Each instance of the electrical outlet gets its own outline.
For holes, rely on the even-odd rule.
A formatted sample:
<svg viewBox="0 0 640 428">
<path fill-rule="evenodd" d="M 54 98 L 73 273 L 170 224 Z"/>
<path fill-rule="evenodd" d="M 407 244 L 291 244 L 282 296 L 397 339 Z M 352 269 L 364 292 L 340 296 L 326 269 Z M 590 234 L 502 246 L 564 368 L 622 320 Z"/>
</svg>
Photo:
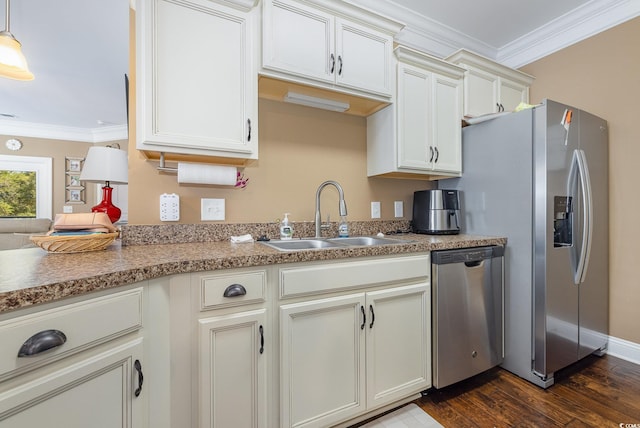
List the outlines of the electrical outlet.
<svg viewBox="0 0 640 428">
<path fill-rule="evenodd" d="M 73 206 L 69 206 L 65 205 L 64 207 L 63 205 L 63 213 L 73 213 Z"/>
<path fill-rule="evenodd" d="M 179 221 L 180 215 L 180 208 L 179 197 L 176 193 L 170 194 L 165 193 L 160 196 L 160 221 Z"/>
<path fill-rule="evenodd" d="M 396 218 L 401 218 L 404 216 L 403 211 L 403 201 L 394 201 L 394 214 Z"/>
<path fill-rule="evenodd" d="M 380 202 L 371 202 L 371 218 L 380 218 L 381 216 L 380 206 Z"/>
<path fill-rule="evenodd" d="M 217 199 L 201 198 L 201 221 L 206 221 L 225 220 L 225 199 Z"/>
</svg>

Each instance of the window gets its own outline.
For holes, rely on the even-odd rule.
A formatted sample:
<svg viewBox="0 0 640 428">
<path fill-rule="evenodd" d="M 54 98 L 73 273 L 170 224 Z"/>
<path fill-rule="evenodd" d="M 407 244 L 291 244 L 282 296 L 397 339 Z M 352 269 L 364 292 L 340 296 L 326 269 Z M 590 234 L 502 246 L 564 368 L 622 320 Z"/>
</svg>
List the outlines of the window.
<svg viewBox="0 0 640 428">
<path fill-rule="evenodd" d="M 35 208 L 35 216 L 38 218 L 52 218 L 52 189 L 53 185 L 52 168 L 52 159 L 44 157 L 16 156 L 8 155 L 0 155 L 0 171 L 27 173 L 18 175 L 26 180 L 33 175 L 28 173 L 35 173 L 35 193 L 36 197 Z M 11 204 L 16 201 L 8 201 L 4 197 L 2 202 Z"/>
</svg>

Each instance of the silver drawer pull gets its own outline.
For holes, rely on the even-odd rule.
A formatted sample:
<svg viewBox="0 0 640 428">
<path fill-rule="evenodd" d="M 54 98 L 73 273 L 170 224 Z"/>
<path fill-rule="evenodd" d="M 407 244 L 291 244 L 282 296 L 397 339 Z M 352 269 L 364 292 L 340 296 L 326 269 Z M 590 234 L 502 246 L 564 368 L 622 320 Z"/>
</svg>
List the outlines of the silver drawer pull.
<svg viewBox="0 0 640 428">
<path fill-rule="evenodd" d="M 247 292 L 245 287 L 240 284 L 232 284 L 225 289 L 223 296 L 226 297 L 234 297 L 246 295 Z"/>
<path fill-rule="evenodd" d="M 18 357 L 23 357 L 34 356 L 53 348 L 63 345 L 67 340 L 66 334 L 58 330 L 45 330 L 35 334 L 24 342 L 19 351 Z"/>
</svg>

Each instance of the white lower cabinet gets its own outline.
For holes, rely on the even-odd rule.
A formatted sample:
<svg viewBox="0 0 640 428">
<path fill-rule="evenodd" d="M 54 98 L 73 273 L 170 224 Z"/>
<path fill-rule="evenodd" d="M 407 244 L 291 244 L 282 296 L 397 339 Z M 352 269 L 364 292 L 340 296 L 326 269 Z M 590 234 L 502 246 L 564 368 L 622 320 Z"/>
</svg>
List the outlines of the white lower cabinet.
<svg viewBox="0 0 640 428">
<path fill-rule="evenodd" d="M 193 379 L 198 391 L 198 403 L 197 418 L 199 427 L 224 428 L 228 427 L 269 428 L 268 395 L 268 361 L 273 352 L 269 339 L 271 332 L 266 304 L 267 271 L 263 269 L 237 270 L 193 274 L 191 278 L 192 301 L 195 311 L 198 335 L 196 348 L 198 365 Z"/>
<path fill-rule="evenodd" d="M 43 373 L 41 377 L 0 393 L 0 425 L 4 428 L 22 428 L 43 426 L 73 428 L 91 428 L 144 427 L 143 416 L 142 398 L 136 397 L 136 391 L 143 386 L 139 380 L 136 365 L 140 363 L 142 352 L 142 340 L 138 339 L 99 354 L 89 356 L 52 372 Z"/>
<path fill-rule="evenodd" d="M 145 364 L 142 331 L 144 287 L 136 287 L 122 292 L 108 293 L 87 299 L 76 299 L 73 303 L 48 305 L 38 312 L 30 308 L 0 322 L 0 379 L 0 425 L 4 428 L 19 428 L 43 426 L 74 428 L 99 427 L 111 428 L 122 427 L 134 428 L 146 426 L 145 412 L 148 393 L 144 383 Z"/>
<path fill-rule="evenodd" d="M 280 305 L 280 427 L 324 427 L 336 425 L 411 396 L 431 386 L 430 292 L 428 256 L 416 257 L 399 257 L 358 262 L 326 263 L 281 271 L 281 292 L 291 291 L 293 296 L 306 288 L 309 294 L 332 293 L 328 298 L 319 297 Z M 335 293 L 354 288 L 358 292 Z M 321 288 L 325 280 L 326 290 Z"/>
<path fill-rule="evenodd" d="M 223 316 L 199 319 L 200 345 L 200 359 L 198 379 L 200 383 L 200 427 L 252 427 L 256 428 L 267 427 L 266 388 L 266 365 L 264 337 L 267 320 L 265 308 Z"/>
<path fill-rule="evenodd" d="M 367 358 L 367 402 L 369 407 L 376 407 L 401 399 L 414 392 L 423 390 L 431 386 L 431 342 L 430 287 L 428 281 L 413 285 L 381 290 L 367 293 L 366 303 L 368 308 L 366 352 Z"/>
<path fill-rule="evenodd" d="M 364 293 L 280 306 L 281 364 L 281 427 L 327 427 L 361 413 L 366 409 L 365 376 L 365 333 L 361 327 L 364 322 L 361 311 L 365 304 Z"/>
<path fill-rule="evenodd" d="M 0 428 L 48 426 L 69 428 L 210 427 L 218 428 L 323 427 L 351 423 L 412 399 L 419 392 L 431 386 L 430 335 L 430 265 L 428 253 L 346 260 L 326 261 L 192 273 L 159 278 L 109 291 L 103 291 L 65 301 L 0 316 Z M 17 357 L 21 349 L 30 356 Z"/>
</svg>

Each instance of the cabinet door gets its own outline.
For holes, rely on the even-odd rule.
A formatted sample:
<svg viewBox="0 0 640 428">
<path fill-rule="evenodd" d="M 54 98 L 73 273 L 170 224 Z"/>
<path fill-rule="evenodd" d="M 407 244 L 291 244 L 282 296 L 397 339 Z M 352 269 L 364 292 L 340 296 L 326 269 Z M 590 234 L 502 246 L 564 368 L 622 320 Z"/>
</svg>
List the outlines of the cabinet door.
<svg viewBox="0 0 640 428">
<path fill-rule="evenodd" d="M 367 337 L 366 341 L 367 355 L 367 402 L 369 409 L 401 399 L 431 386 L 431 344 L 430 321 L 430 288 L 427 282 L 418 284 L 367 293 L 366 299 L 367 307 Z"/>
<path fill-rule="evenodd" d="M 142 427 L 145 391 L 141 389 L 141 394 L 136 397 L 135 392 L 139 385 L 135 367 L 135 361 L 141 361 L 142 351 L 142 340 L 136 340 L 97 355 L 93 354 L 84 358 L 74 358 L 75 363 L 49 373 L 43 368 L 43 375 L 7 391 L 0 391 L 0 426 L 5 428 L 46 427 L 61 427 L 70 428 L 103 427 L 107 428 L 124 427 Z"/>
<path fill-rule="evenodd" d="M 385 34 L 343 19 L 336 18 L 336 63 L 335 76 L 337 84 L 343 86 L 387 96 L 391 96 L 393 80 L 393 71 L 391 59 L 393 44 L 393 38 Z"/>
<path fill-rule="evenodd" d="M 431 108 L 432 74 L 419 68 L 406 64 L 398 64 L 398 79 L 397 110 L 398 120 L 397 124 L 398 158 L 398 167 L 425 170 L 431 169 L 431 163 L 434 157 L 434 152 L 431 144 L 432 138 L 431 122 L 432 114 Z"/>
<path fill-rule="evenodd" d="M 235 427 L 267 427 L 266 376 L 266 360 L 269 350 L 265 347 L 266 309 L 251 311 L 199 320 L 200 340 L 200 370 L 197 376 L 200 393 L 200 427 L 214 427 L 218 428 Z"/>
<path fill-rule="evenodd" d="M 500 103 L 503 107 L 505 111 L 512 111 L 522 102 L 528 103 L 529 97 L 529 88 L 506 79 L 500 79 Z"/>
<path fill-rule="evenodd" d="M 493 113 L 498 111 L 499 98 L 498 97 L 499 81 L 498 77 L 489 73 L 473 68 L 469 68 L 465 75 L 464 82 L 464 115 L 476 117 L 485 114 Z"/>
<path fill-rule="evenodd" d="M 333 83 L 335 79 L 334 75 L 336 63 L 334 48 L 334 17 L 319 10 L 291 1 L 272 0 L 264 2 L 263 37 L 263 67 L 300 77 L 309 78 L 324 82 Z"/>
<path fill-rule="evenodd" d="M 257 88 L 254 49 L 255 13 L 247 13 L 206 0 L 145 0 L 140 14 L 142 18 L 142 45 L 138 47 L 141 58 L 138 72 L 141 77 L 139 87 L 139 102 L 141 107 L 138 149 L 148 149 L 147 143 L 170 152 L 182 152 L 187 149 L 215 151 L 218 156 L 229 154 L 248 158 L 257 156 Z"/>
<path fill-rule="evenodd" d="M 445 173 L 460 173 L 462 169 L 461 142 L 462 96 L 462 81 L 433 74 L 433 97 L 432 101 L 433 111 L 432 121 L 433 125 L 433 133 L 432 138 L 435 154 L 433 161 L 433 170 Z"/>
<path fill-rule="evenodd" d="M 364 294 L 360 293 L 341 297 L 330 298 L 280 306 L 280 330 L 281 352 L 280 370 L 281 382 L 281 427 L 325 427 L 333 425 L 365 410 L 366 403 L 365 390 L 365 373 Z"/>
</svg>

